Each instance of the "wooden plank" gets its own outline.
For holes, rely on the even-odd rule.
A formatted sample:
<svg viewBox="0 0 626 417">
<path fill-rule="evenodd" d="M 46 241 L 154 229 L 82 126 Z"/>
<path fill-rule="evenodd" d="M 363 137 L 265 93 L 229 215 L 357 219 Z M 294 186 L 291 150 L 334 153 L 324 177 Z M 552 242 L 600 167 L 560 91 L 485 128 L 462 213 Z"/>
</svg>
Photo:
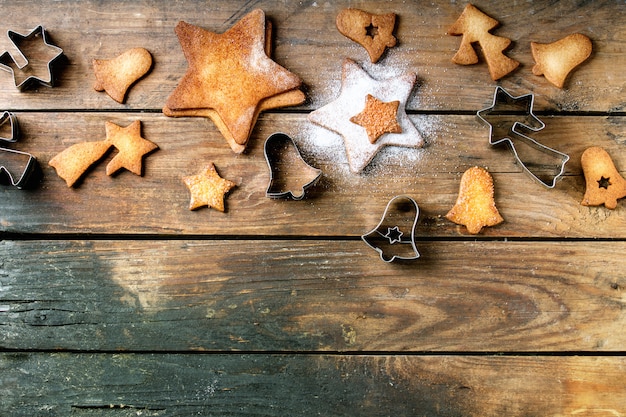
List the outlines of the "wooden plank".
<svg viewBox="0 0 626 417">
<path fill-rule="evenodd" d="M 579 161 L 583 150 L 592 145 L 604 146 L 625 177 L 626 155 L 620 151 L 626 138 L 626 117 L 544 117 L 547 127 L 536 135 L 538 141 L 571 154 L 566 177 L 554 190 L 545 189 L 520 170 L 507 148 L 492 148 L 487 145 L 488 129 L 471 116 L 412 115 L 412 119 L 425 135 L 428 144 L 422 149 L 390 148 L 379 154 L 363 174 L 349 172 L 341 137 L 307 121 L 305 115 L 285 114 L 266 115 L 261 118 L 245 155 L 234 155 L 211 121 L 191 118 L 171 119 L 158 114 L 76 113 L 41 114 L 28 112 L 17 114 L 24 137 L 14 148 L 33 153 L 39 160 L 44 173 L 41 187 L 27 191 L 0 186 L 0 227 L 2 231 L 24 233 L 105 233 L 170 234 L 358 236 L 377 224 L 389 199 L 398 194 L 410 194 L 420 205 L 422 219 L 417 232 L 421 237 L 466 235 L 465 231 L 443 218 L 456 201 L 461 173 L 473 165 L 485 166 L 493 173 L 496 186 L 496 202 L 506 222 L 496 228 L 484 229 L 487 236 L 588 237 L 625 237 L 626 228 L 623 203 L 614 211 L 599 207 L 584 207 L 580 205 L 585 189 Z M 111 121 L 125 127 L 136 119 L 143 122 L 143 136 L 159 145 L 160 149 L 146 157 L 143 178 L 126 171 L 109 178 L 103 171 L 107 161 L 94 165 L 80 186 L 70 189 L 47 163 L 53 156 L 75 143 L 105 139 L 104 122 Z M 262 152 L 265 138 L 276 131 L 286 132 L 294 138 L 308 162 L 324 171 L 323 178 L 304 201 L 275 200 L 264 197 L 270 175 Z M 198 172 L 209 162 L 214 162 L 222 176 L 238 183 L 226 199 L 227 214 L 207 209 L 188 211 L 189 193 L 180 178 Z"/>
<path fill-rule="evenodd" d="M 270 1 L 248 2 L 239 1 L 202 3 L 190 2 L 164 2 L 140 3 L 124 0 L 103 3 L 95 0 L 80 2 L 58 2 L 46 10 L 45 19 L 33 11 L 40 7 L 38 2 L 30 0 L 3 4 L 4 15 L 11 16 L 0 27 L 24 33 L 43 23 L 54 42 L 65 50 L 66 64 L 58 76 L 58 87 L 22 93 L 16 91 L 9 74 L 0 74 L 0 90 L 4 108 L 21 110 L 46 108 L 59 109 L 161 109 L 186 69 L 186 63 L 173 29 L 181 19 L 217 32 L 224 32 L 252 8 L 263 8 L 275 27 L 275 60 L 303 78 L 310 99 L 301 109 L 317 108 L 333 99 L 338 91 L 342 61 L 346 56 L 356 59 L 376 76 L 385 77 L 397 72 L 418 71 L 419 87 L 410 104 L 410 109 L 444 111 L 471 111 L 482 106 L 493 93 L 495 83 L 490 79 L 485 62 L 472 66 L 459 66 L 450 62 L 460 43 L 460 37 L 447 36 L 446 32 L 462 12 L 464 4 L 454 2 L 442 3 L 414 2 L 389 4 L 361 4 L 357 6 L 375 13 L 394 11 L 398 16 L 396 34 L 400 42 L 376 65 L 369 64 L 365 51 L 359 46 L 341 35 L 335 27 L 335 17 L 343 8 L 356 6 L 351 2 L 330 2 L 278 3 Z M 624 39 L 621 0 L 582 3 L 567 1 L 508 4 L 488 1 L 474 2 L 478 7 L 501 22 L 495 34 L 513 39 L 513 48 L 506 53 L 523 64 L 499 83 L 505 87 L 536 92 L 538 110 L 623 112 L 625 108 L 626 58 L 622 52 Z M 111 58 L 133 46 L 144 46 L 152 52 L 155 62 L 153 72 L 133 88 L 125 105 L 119 105 L 102 93 L 94 93 L 91 61 L 95 58 Z M 585 33 L 593 40 L 594 50 L 593 57 L 571 75 L 566 89 L 561 90 L 531 72 L 534 63 L 530 49 L 530 41 L 549 43 L 575 32 Z M 0 50 L 16 51 L 5 36 L 0 41 Z"/>
<path fill-rule="evenodd" d="M 123 241 L 4 241 L 0 243 L 0 347 L 7 349 L 39 349 L 183 351 L 196 350 L 421 352 L 426 351 L 465 352 L 576 351 L 623 352 L 626 341 L 625 327 L 626 283 L 623 273 L 626 242 L 512 242 L 500 241 L 484 242 L 420 241 L 417 245 L 422 257 L 414 262 L 386 264 L 362 241 L 284 240 L 217 240 Z"/>
<path fill-rule="evenodd" d="M 405 356 L 229 355 L 171 355 L 34 353 L 28 354 L 3 353 L 0 357 L 0 414 L 13 416 L 60 415 L 76 417 L 93 416 L 163 416 L 167 415 L 242 416 L 258 415 L 271 416 L 355 416 L 405 415 L 428 416 L 519 416 L 538 415 L 550 417 L 571 416 L 621 416 L 626 408 L 626 399 L 622 390 L 626 377 L 626 361 L 620 357 L 541 357 Z"/>
</svg>

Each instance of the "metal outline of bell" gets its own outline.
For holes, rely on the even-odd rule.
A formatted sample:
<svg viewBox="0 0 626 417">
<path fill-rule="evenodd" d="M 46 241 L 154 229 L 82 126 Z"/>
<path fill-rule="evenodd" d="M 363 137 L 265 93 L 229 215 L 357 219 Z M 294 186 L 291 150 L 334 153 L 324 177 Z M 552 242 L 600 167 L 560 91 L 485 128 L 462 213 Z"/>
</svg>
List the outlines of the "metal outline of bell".
<svg viewBox="0 0 626 417">
<path fill-rule="evenodd" d="M 397 259 L 404 260 L 418 259 L 420 255 L 416 247 L 414 234 L 419 216 L 419 207 L 414 199 L 406 195 L 400 195 L 391 199 L 388 203 L 381 219 L 377 226 L 369 232 L 361 236 L 362 240 L 370 247 L 379 253 L 381 260 L 388 263 L 392 262 Z M 405 230 L 404 226 L 393 221 L 389 222 L 389 218 L 394 214 L 394 210 L 400 212 L 399 209 L 403 203 L 414 210 L 413 218 L 410 222 L 410 230 Z M 407 256 L 393 254 L 390 258 L 386 258 L 386 251 L 382 248 L 383 244 L 387 248 L 398 244 L 403 245 L 410 245 L 412 256 Z M 409 211 L 404 209 L 402 213 L 405 217 Z"/>
</svg>

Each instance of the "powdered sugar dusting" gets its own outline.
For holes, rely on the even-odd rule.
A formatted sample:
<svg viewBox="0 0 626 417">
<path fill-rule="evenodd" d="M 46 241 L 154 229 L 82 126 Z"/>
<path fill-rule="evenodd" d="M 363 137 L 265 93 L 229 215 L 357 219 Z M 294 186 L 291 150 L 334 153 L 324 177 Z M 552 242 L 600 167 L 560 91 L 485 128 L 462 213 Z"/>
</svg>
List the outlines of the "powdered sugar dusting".
<svg viewBox="0 0 626 417">
<path fill-rule="evenodd" d="M 382 148 L 389 146 L 397 146 L 418 148 L 422 146 L 424 141 L 420 133 L 411 122 L 404 110 L 417 76 L 413 73 L 400 75 L 396 77 L 377 80 L 371 77 L 355 62 L 347 59 L 344 63 L 341 92 L 337 98 L 309 115 L 309 120 L 332 131 L 340 134 L 344 140 L 347 157 L 352 172 L 361 172 L 371 161 Z M 366 130 L 349 119 L 363 111 L 365 104 L 365 99 L 368 94 L 383 102 L 399 101 L 397 120 L 402 129 L 400 133 L 391 133 L 383 135 L 373 145 L 368 139 Z"/>
</svg>

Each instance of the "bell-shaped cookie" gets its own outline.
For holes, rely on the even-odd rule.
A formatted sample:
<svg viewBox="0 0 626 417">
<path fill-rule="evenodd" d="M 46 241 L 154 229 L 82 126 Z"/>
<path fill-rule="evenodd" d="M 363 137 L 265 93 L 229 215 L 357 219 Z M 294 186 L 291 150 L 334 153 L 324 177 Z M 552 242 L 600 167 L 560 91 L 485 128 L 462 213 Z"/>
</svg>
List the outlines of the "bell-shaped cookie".
<svg viewBox="0 0 626 417">
<path fill-rule="evenodd" d="M 493 180 L 490 174 L 483 168 L 477 167 L 473 167 L 466 170 L 461 179 L 459 193 L 457 200 L 453 208 L 446 214 L 446 218 L 455 223 L 466 226 L 469 233 L 473 234 L 477 234 L 486 226 L 494 226 L 504 221 L 496 207 L 494 199 L 494 189 Z"/>
<path fill-rule="evenodd" d="M 397 259 L 408 260 L 419 258 L 420 255 L 415 245 L 414 231 L 419 217 L 419 209 L 417 203 L 410 197 L 401 195 L 395 197 L 388 203 L 382 218 L 378 225 L 373 230 L 362 236 L 363 241 L 369 246 L 379 252 L 381 259 L 386 262 L 391 262 Z"/>
<path fill-rule="evenodd" d="M 585 150 L 581 157 L 581 164 L 586 184 L 586 190 L 581 204 L 585 206 L 598 206 L 603 204 L 607 209 L 615 209 L 617 205 L 617 200 L 626 196 L 626 181 L 618 172 L 609 154 L 602 147 L 590 147 Z"/>
<path fill-rule="evenodd" d="M 586 36 L 579 33 L 575 33 L 552 43 L 546 44 L 531 42 L 531 49 L 533 57 L 536 63 L 532 69 L 533 74 L 538 75 L 544 75 L 548 81 L 559 88 L 563 88 L 565 80 L 570 72 L 577 66 L 583 62 L 591 55 L 592 49 L 592 44 L 590 39 Z"/>
<path fill-rule="evenodd" d="M 381 57 L 387 48 L 395 47 L 397 41 L 393 33 L 395 26 L 396 15 L 394 13 L 380 14 L 374 14 L 362 10 L 351 8 L 342 10 L 337 16 L 336 21 L 336 26 L 341 34 L 363 46 L 367 50 L 371 63 L 376 63 Z"/>
<path fill-rule="evenodd" d="M 94 86 L 95 91 L 105 91 L 112 98 L 119 103 L 124 103 L 126 94 L 130 86 L 146 74 L 152 68 L 152 57 L 149 51 L 143 48 L 133 48 L 126 51 L 117 57 L 112 59 L 93 59 L 93 66 L 96 79 Z"/>
</svg>

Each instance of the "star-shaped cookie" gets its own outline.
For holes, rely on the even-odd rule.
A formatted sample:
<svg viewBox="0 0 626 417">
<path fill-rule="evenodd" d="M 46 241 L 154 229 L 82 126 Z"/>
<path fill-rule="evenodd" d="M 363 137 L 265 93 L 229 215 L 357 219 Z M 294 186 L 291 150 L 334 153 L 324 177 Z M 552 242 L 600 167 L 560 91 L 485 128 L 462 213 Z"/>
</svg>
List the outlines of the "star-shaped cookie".
<svg viewBox="0 0 626 417">
<path fill-rule="evenodd" d="M 107 141 L 115 146 L 119 152 L 106 166 L 106 174 L 111 175 L 120 169 L 124 168 L 139 176 L 142 176 L 142 160 L 145 155 L 158 148 L 156 144 L 141 137 L 141 122 L 137 120 L 126 127 L 121 127 L 111 122 L 107 121 L 105 125 Z"/>
<path fill-rule="evenodd" d="M 368 94 L 365 101 L 365 107 L 363 111 L 357 115 L 352 117 L 349 121 L 363 126 L 366 130 L 370 143 L 374 144 L 379 137 L 386 133 L 401 133 L 402 129 L 397 120 L 397 115 L 399 104 L 398 100 L 386 103 L 379 100 L 372 95 Z"/>
<path fill-rule="evenodd" d="M 224 136 L 234 152 L 241 153 L 245 149 L 253 127 L 260 112 L 267 109 L 301 104 L 305 99 L 304 94 L 298 89 L 302 83 L 300 78 L 278 64 L 269 57 L 271 25 L 266 25 L 265 12 L 257 9 L 248 14 L 226 32 L 218 34 L 184 22 L 179 22 L 175 29 L 188 64 L 188 70 L 166 102 L 163 113 L 168 116 L 198 116 L 211 118 Z"/>
<path fill-rule="evenodd" d="M 221 178 L 217 172 L 213 163 L 210 163 L 207 168 L 197 175 L 188 176 L 183 178 L 184 182 L 191 194 L 189 209 L 194 210 L 200 207 L 205 206 L 212 207 L 221 212 L 225 212 L 224 197 L 225 194 L 236 185 L 234 182 Z"/>
<path fill-rule="evenodd" d="M 91 166 L 102 159 L 113 145 L 119 152 L 106 166 L 106 175 L 112 175 L 123 167 L 139 176 L 142 176 L 142 161 L 144 156 L 159 148 L 156 144 L 141 137 L 141 122 L 137 120 L 126 127 L 121 127 L 111 122 L 105 122 L 106 134 L 106 139 L 99 141 L 77 143 L 57 154 L 49 161 L 49 165 L 55 168 L 59 176 L 64 179 L 69 187 L 73 186 Z"/>
<path fill-rule="evenodd" d="M 308 118 L 312 122 L 341 135 L 344 141 L 348 160 L 351 171 L 357 173 L 362 171 L 382 148 L 386 146 L 395 146 L 417 148 L 423 146 L 424 141 L 422 136 L 410 120 L 406 113 L 405 108 L 409 96 L 416 80 L 416 73 L 411 73 L 382 80 L 376 80 L 369 76 L 360 66 L 350 59 L 345 59 L 343 66 L 341 91 L 339 97 L 330 103 L 310 113 Z M 395 133 L 386 133 L 381 136 L 372 144 L 368 138 L 368 132 L 364 127 L 350 120 L 364 111 L 363 107 L 368 94 L 382 102 L 387 103 L 398 101 L 397 122 L 401 128 L 401 132 Z"/>
</svg>

